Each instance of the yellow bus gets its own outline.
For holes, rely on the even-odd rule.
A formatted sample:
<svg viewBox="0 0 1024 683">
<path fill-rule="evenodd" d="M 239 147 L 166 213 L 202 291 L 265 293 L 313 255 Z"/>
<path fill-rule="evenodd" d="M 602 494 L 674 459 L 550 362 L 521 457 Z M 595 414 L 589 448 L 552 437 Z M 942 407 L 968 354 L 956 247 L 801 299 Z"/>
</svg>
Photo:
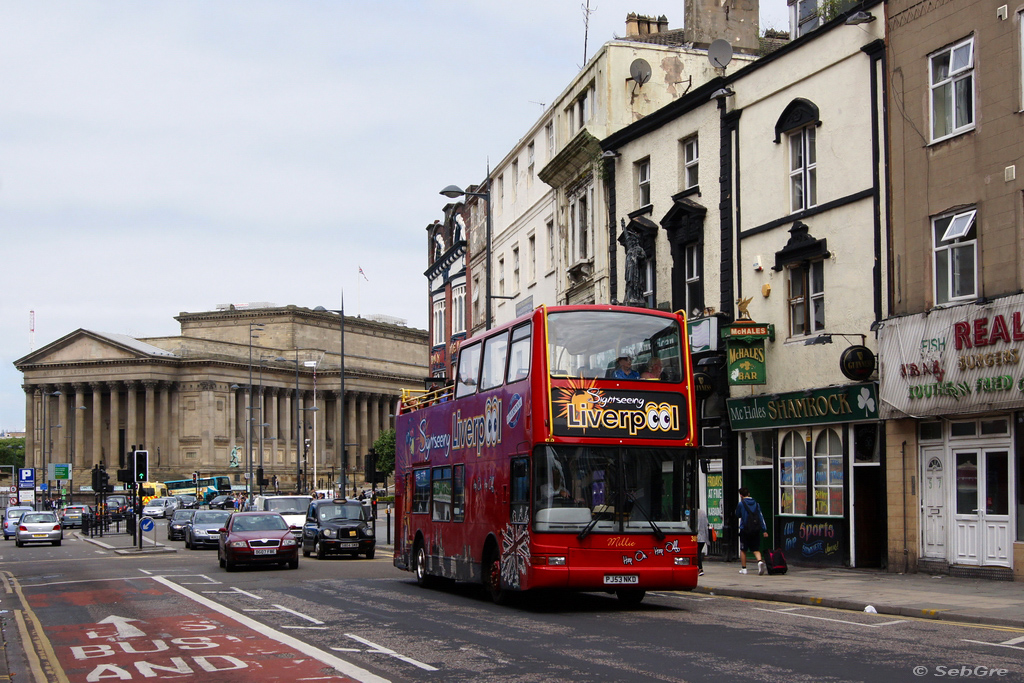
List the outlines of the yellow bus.
<svg viewBox="0 0 1024 683">
<path fill-rule="evenodd" d="M 139 484 L 140 490 L 139 494 L 141 498 L 142 505 L 145 505 L 155 498 L 168 497 L 168 488 L 164 483 L 156 482 L 150 482 L 146 481 Z"/>
</svg>

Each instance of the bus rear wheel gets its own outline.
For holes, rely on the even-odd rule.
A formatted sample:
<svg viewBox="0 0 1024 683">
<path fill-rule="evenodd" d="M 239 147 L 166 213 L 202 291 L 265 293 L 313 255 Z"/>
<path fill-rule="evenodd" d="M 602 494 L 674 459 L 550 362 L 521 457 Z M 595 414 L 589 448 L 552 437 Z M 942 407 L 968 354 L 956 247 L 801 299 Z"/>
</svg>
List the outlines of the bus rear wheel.
<svg viewBox="0 0 1024 683">
<path fill-rule="evenodd" d="M 620 589 L 616 591 L 617 598 L 625 605 L 632 607 L 638 606 L 645 597 L 646 591 L 641 589 Z"/>
<path fill-rule="evenodd" d="M 433 583 L 433 577 L 427 573 L 427 559 L 425 549 L 422 544 L 418 544 L 414 552 L 414 572 L 416 576 L 417 584 L 422 587 L 430 587 Z"/>
</svg>

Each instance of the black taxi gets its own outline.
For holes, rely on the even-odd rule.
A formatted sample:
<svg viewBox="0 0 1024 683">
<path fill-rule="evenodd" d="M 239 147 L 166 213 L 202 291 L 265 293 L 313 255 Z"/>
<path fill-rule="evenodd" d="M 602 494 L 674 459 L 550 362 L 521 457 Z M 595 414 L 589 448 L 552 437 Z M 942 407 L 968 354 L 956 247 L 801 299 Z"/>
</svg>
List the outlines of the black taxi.
<svg viewBox="0 0 1024 683">
<path fill-rule="evenodd" d="M 369 559 L 373 559 L 375 550 L 375 533 L 370 507 L 362 505 L 360 501 L 342 498 L 340 499 L 320 499 L 311 501 L 307 513 L 302 534 L 302 552 L 305 557 L 315 554 L 318 559 L 323 559 L 329 554 L 335 553 L 356 555 L 363 554 Z"/>
</svg>

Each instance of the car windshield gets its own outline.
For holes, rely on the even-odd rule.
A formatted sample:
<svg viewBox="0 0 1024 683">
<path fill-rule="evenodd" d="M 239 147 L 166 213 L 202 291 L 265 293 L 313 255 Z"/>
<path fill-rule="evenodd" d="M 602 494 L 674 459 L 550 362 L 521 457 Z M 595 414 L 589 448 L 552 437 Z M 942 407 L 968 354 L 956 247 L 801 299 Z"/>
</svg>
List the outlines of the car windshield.
<svg viewBox="0 0 1024 683">
<path fill-rule="evenodd" d="M 317 510 L 317 516 L 320 521 L 355 520 L 359 520 L 364 519 L 363 506 L 357 505 L 330 504 L 332 505 L 321 505 Z"/>
<path fill-rule="evenodd" d="M 56 523 L 56 516 L 51 513 L 26 513 L 22 518 L 22 523 Z"/>
<path fill-rule="evenodd" d="M 208 524 L 223 525 L 227 520 L 230 515 L 230 512 L 221 512 L 217 511 L 213 512 L 209 511 L 201 511 L 196 513 L 193 519 L 193 525 Z"/>
<path fill-rule="evenodd" d="M 236 532 L 257 531 L 282 531 L 290 529 L 281 515 L 275 514 L 273 515 L 248 515 L 236 517 L 232 523 L 231 530 Z"/>
<path fill-rule="evenodd" d="M 265 501 L 265 510 L 276 512 L 283 514 L 300 514 L 304 513 L 308 504 L 310 499 L 306 497 L 293 497 L 289 498 L 270 498 Z"/>
</svg>

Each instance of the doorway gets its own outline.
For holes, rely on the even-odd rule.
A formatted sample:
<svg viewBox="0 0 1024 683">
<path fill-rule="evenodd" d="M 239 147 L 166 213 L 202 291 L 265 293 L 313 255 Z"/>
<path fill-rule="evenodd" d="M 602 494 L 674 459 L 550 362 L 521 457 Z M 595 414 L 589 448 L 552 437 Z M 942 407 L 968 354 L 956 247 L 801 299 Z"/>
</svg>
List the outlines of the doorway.
<svg viewBox="0 0 1024 683">
<path fill-rule="evenodd" d="M 952 452 L 956 478 L 955 493 L 955 533 L 956 563 L 962 564 L 1010 566 L 1013 539 L 1011 528 L 1009 486 L 1012 479 L 1012 463 L 1008 448 L 958 448 Z"/>
</svg>

